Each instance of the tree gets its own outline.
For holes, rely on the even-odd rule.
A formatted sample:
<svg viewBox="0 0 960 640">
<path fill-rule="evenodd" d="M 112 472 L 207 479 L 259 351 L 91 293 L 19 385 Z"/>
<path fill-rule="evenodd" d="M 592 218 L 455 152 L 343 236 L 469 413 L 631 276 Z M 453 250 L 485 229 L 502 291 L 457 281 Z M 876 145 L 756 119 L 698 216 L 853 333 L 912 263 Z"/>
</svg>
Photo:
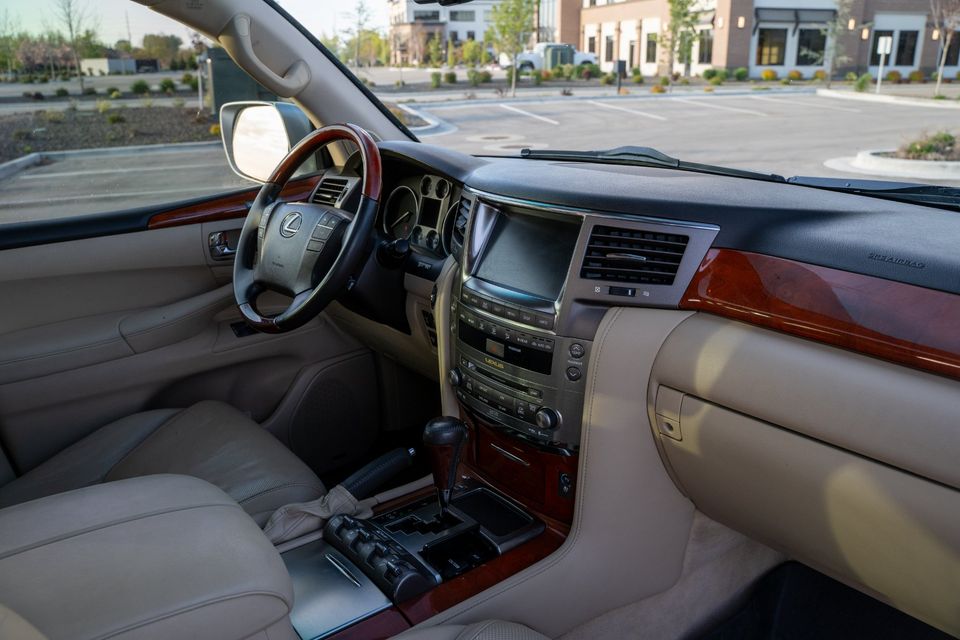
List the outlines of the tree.
<svg viewBox="0 0 960 640">
<path fill-rule="evenodd" d="M 475 40 L 468 40 L 462 44 L 462 58 L 464 63 L 469 66 L 474 67 L 480 63 L 481 57 L 481 53 L 483 48 L 481 44 Z"/>
<path fill-rule="evenodd" d="M 439 34 L 435 33 L 428 35 L 429 40 L 427 46 L 427 62 L 430 67 L 437 67 L 441 66 L 443 58 Z"/>
<path fill-rule="evenodd" d="M 86 6 L 82 0 L 54 0 L 55 16 L 61 27 L 67 32 L 68 43 L 79 79 L 81 92 L 84 90 L 84 75 L 81 68 L 79 47 L 82 34 L 88 30 L 91 23 L 91 18 Z"/>
<path fill-rule="evenodd" d="M 931 16 L 934 29 L 938 30 L 941 47 L 939 55 L 935 91 L 935 96 L 940 95 L 943 72 L 948 52 L 954 40 L 960 36 L 960 0 L 931 0 Z"/>
<path fill-rule="evenodd" d="M 8 75 L 12 75 L 14 64 L 16 57 L 17 39 L 16 34 L 18 26 L 17 21 L 10 13 L 8 9 L 4 8 L 0 14 L 0 64 L 5 67 Z"/>
<path fill-rule="evenodd" d="M 846 55 L 846 39 L 849 33 L 849 21 L 853 18 L 852 11 L 852 0 L 837 0 L 837 10 L 833 19 L 827 22 L 825 26 L 821 31 L 825 38 L 825 49 L 823 53 L 807 51 L 802 51 L 819 63 L 822 61 L 826 72 L 826 86 L 829 88 L 837 71 L 837 67 L 850 61 L 850 57 Z M 861 25 L 862 29 L 867 25 Z"/>
<path fill-rule="evenodd" d="M 448 37 L 446 45 L 446 63 L 447 67 L 452 68 L 456 65 L 457 53 L 457 48 L 452 38 Z"/>
<path fill-rule="evenodd" d="M 169 60 L 177 55 L 183 43 L 182 39 L 176 35 L 156 34 L 144 34 L 140 56 L 142 58 L 161 60 Z"/>
<path fill-rule="evenodd" d="M 354 46 L 352 46 L 355 65 L 359 67 L 361 58 L 361 50 L 365 34 L 369 32 L 370 12 L 365 0 L 358 0 L 354 12 L 348 15 L 349 20 L 354 26 L 344 31 Z"/>
<path fill-rule="evenodd" d="M 668 73 L 673 73 L 675 63 L 678 59 L 684 63 L 684 75 L 689 77 L 690 71 L 693 43 L 696 35 L 697 12 L 694 8 L 698 0 L 669 0 L 669 22 L 665 31 L 668 60 Z"/>
<path fill-rule="evenodd" d="M 511 77 L 511 95 L 516 96 L 517 62 L 517 57 L 524 49 L 534 28 L 533 24 L 536 7 L 536 0 L 503 0 L 492 8 L 492 22 L 490 33 L 493 43 L 500 52 L 507 55 L 511 61 L 512 70 Z"/>
</svg>

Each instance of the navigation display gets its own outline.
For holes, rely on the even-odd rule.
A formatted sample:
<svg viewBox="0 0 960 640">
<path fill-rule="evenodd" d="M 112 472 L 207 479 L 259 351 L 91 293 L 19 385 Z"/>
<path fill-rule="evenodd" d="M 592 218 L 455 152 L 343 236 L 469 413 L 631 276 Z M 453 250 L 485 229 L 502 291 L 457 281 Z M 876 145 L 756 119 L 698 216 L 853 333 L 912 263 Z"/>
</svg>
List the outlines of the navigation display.
<svg viewBox="0 0 960 640">
<path fill-rule="evenodd" d="M 575 248 L 581 224 L 577 219 L 562 220 L 512 212 L 500 211 L 475 276 L 488 282 L 552 301 L 558 298 L 563 286 Z"/>
</svg>

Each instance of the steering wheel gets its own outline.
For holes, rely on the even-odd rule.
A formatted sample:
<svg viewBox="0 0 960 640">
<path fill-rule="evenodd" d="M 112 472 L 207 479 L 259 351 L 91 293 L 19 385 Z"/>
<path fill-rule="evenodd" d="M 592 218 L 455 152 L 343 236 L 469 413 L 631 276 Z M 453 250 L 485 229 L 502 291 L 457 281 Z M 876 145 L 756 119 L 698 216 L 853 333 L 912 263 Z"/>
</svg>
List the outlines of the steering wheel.
<svg viewBox="0 0 960 640">
<path fill-rule="evenodd" d="M 256 196 L 243 225 L 235 257 L 233 283 L 236 302 L 246 322 L 264 333 L 280 333 L 298 328 L 320 313 L 350 282 L 369 254 L 373 229 L 382 187 L 381 156 L 373 138 L 361 127 L 350 124 L 335 124 L 315 130 L 300 141 L 278 165 Z M 305 202 L 286 203 L 277 200 L 281 191 L 298 167 L 312 154 L 329 143 L 342 140 L 352 141 L 359 148 L 363 176 L 360 202 L 356 214 L 331 206 Z M 268 289 L 294 297 L 291 303 L 283 312 L 273 316 L 263 316 L 256 308 L 256 298 Z"/>
</svg>

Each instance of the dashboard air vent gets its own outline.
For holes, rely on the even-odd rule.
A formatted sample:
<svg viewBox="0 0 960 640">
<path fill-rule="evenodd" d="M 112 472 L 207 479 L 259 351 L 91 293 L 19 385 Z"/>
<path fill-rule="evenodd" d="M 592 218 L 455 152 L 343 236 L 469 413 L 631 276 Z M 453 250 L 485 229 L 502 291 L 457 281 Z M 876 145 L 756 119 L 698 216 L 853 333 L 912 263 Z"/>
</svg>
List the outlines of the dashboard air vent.
<svg viewBox="0 0 960 640">
<path fill-rule="evenodd" d="M 348 184 L 348 180 L 343 178 L 323 178 L 320 183 L 313 197 L 312 202 L 332 206 L 336 206 L 338 201 L 346 189 Z"/>
<path fill-rule="evenodd" d="M 585 279 L 656 285 L 672 285 L 688 242 L 689 236 L 606 226 L 595 226 L 591 233 L 581 270 L 581 277 Z"/>
<path fill-rule="evenodd" d="M 456 256 L 460 256 L 465 240 L 465 235 L 469 220 L 469 215 L 472 204 L 470 200 L 462 197 L 459 202 L 456 212 L 453 225 L 451 241 L 451 252 Z"/>
</svg>

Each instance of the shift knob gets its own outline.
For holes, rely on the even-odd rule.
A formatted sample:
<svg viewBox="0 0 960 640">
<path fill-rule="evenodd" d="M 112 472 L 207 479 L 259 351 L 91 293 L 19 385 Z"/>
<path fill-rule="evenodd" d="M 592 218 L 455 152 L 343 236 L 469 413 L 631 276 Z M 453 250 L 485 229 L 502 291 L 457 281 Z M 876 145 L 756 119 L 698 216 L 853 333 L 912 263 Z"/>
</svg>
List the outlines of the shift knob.
<svg viewBox="0 0 960 640">
<path fill-rule="evenodd" d="M 439 498 L 442 513 L 446 511 L 449 502 L 452 489 L 456 481 L 456 474 L 463 446 L 467 436 L 467 428 L 465 423 L 459 419 L 447 416 L 442 416 L 429 421 L 425 427 L 423 435 L 423 441 L 427 448 L 431 463 L 432 471 Z"/>
</svg>

